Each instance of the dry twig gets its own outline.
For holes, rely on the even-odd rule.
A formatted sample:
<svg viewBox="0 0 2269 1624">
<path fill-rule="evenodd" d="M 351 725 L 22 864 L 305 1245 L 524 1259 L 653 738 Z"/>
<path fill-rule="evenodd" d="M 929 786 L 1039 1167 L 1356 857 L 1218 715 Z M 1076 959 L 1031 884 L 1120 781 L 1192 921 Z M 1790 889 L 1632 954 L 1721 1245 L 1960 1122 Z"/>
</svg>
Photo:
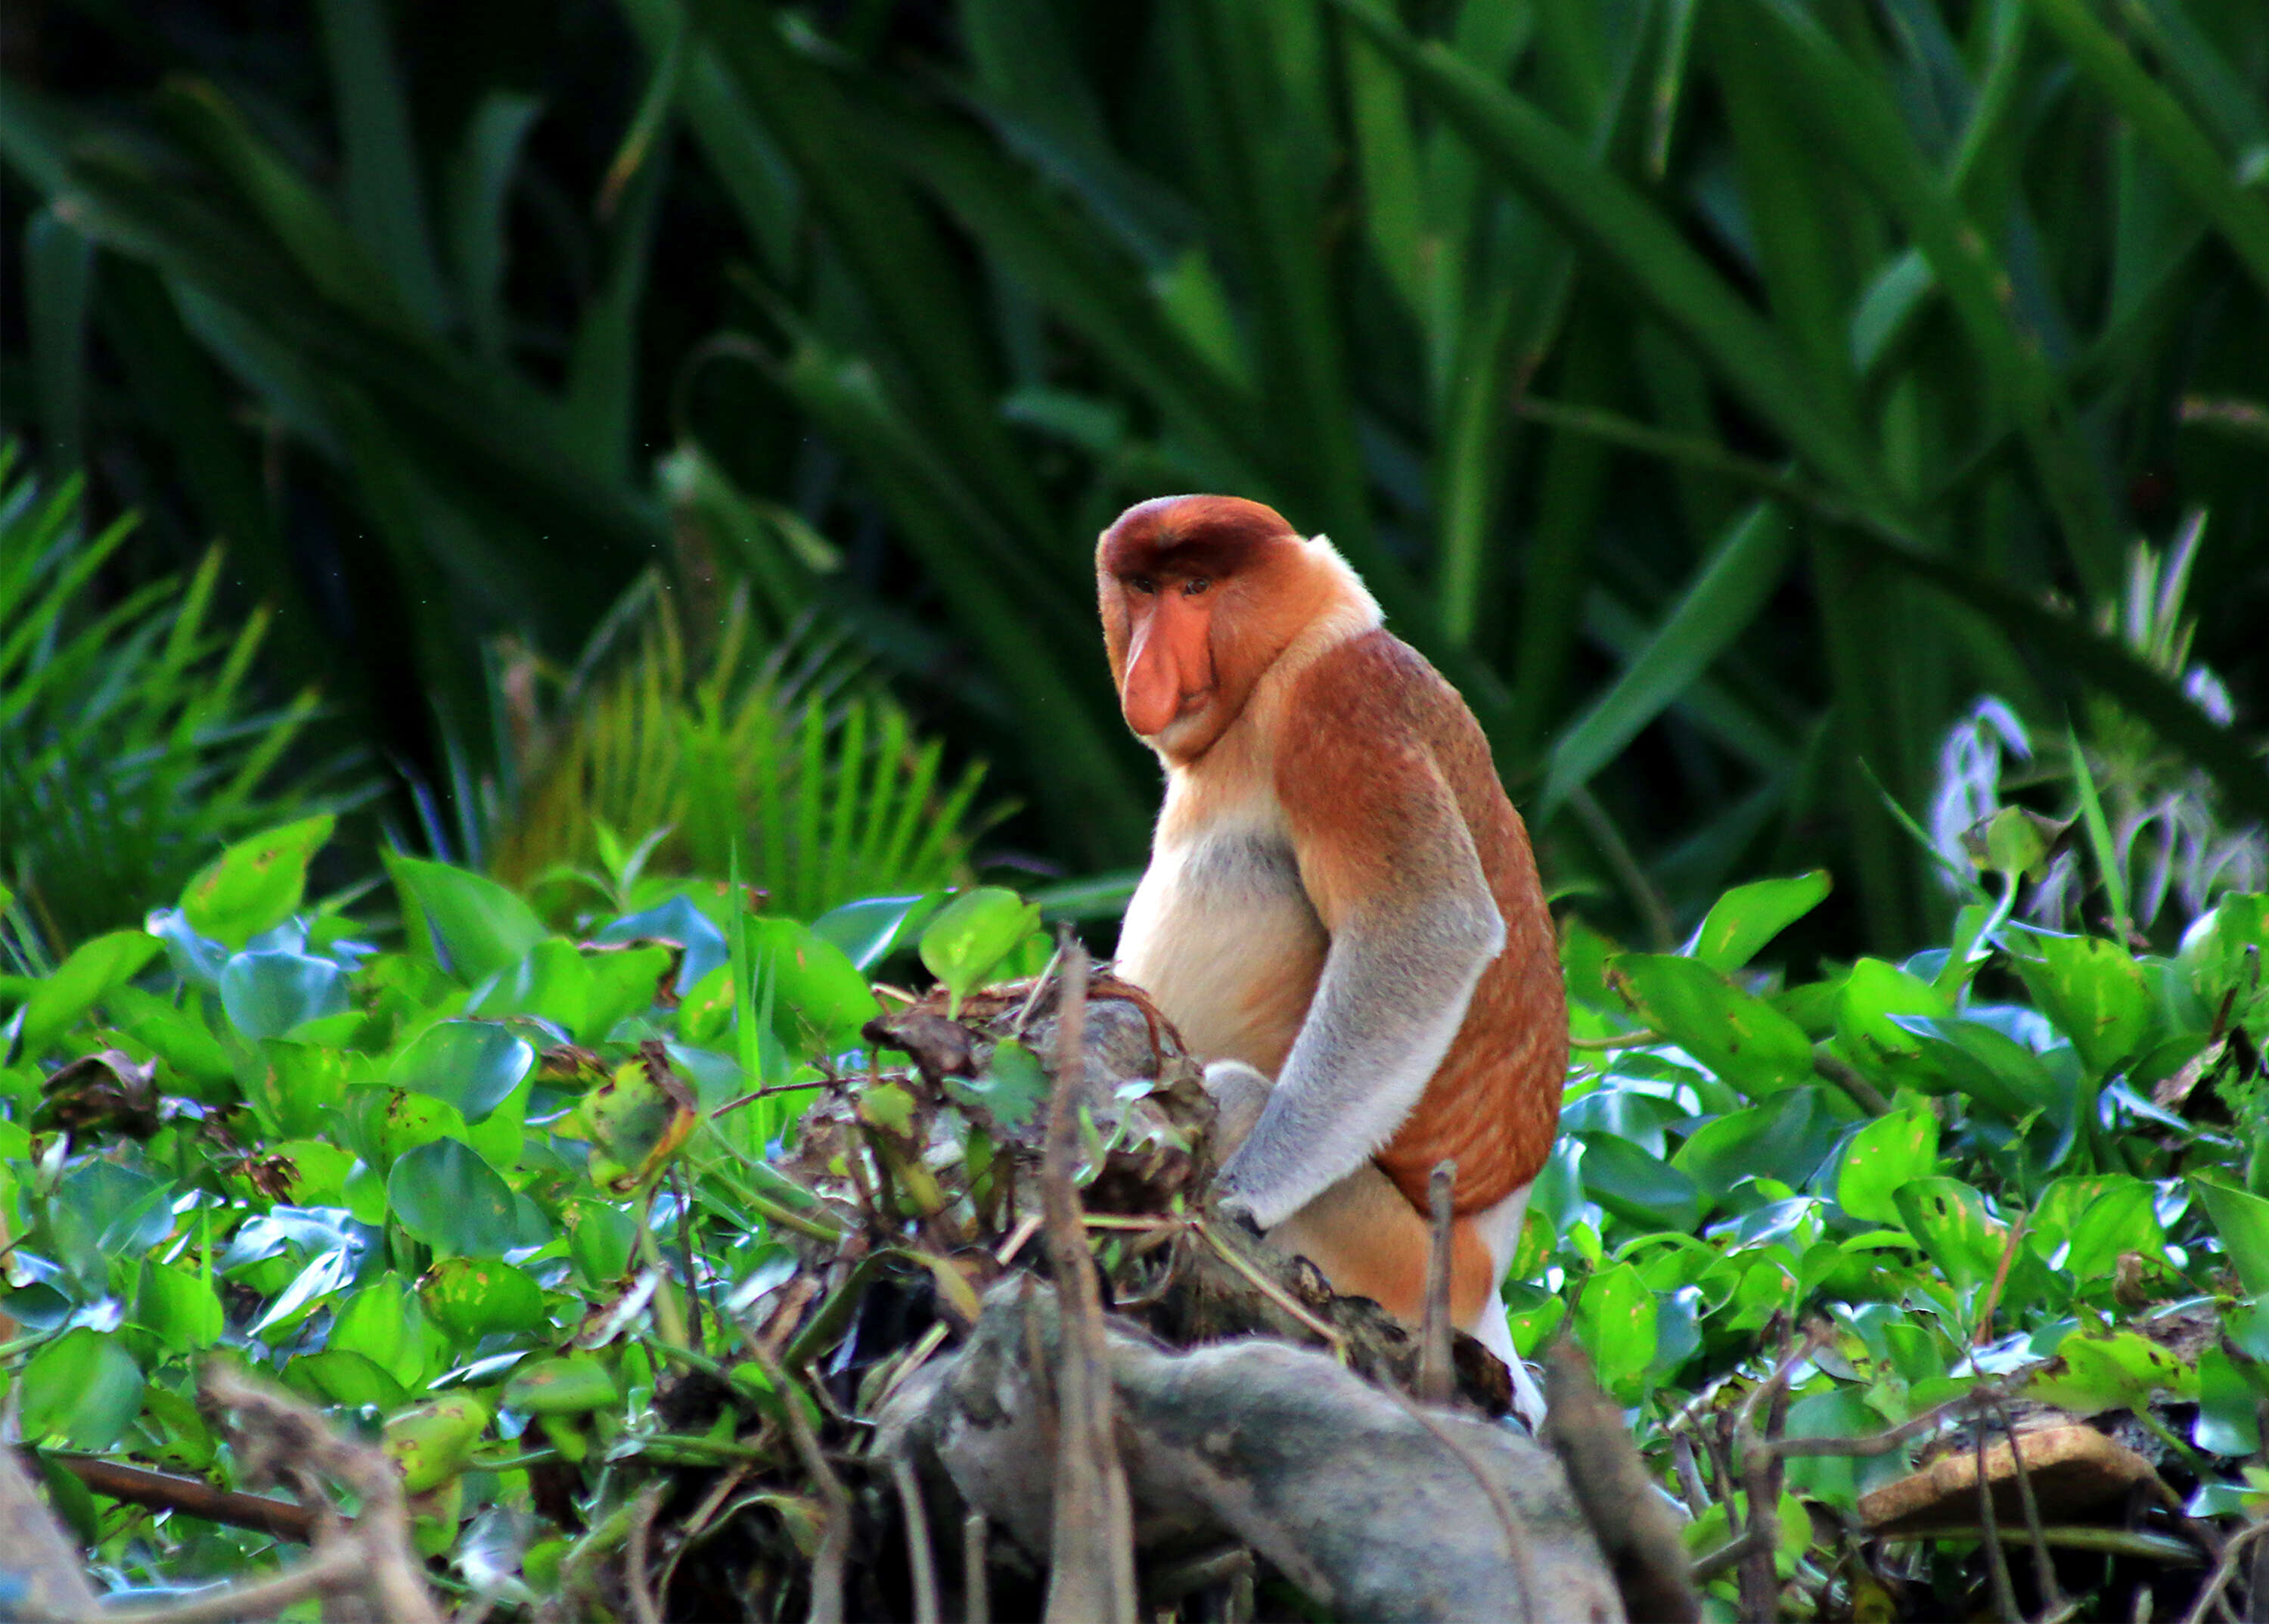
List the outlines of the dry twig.
<svg viewBox="0 0 2269 1624">
<path fill-rule="evenodd" d="M 1453 1390 L 1454 1377 L 1451 1350 L 1451 1281 L 1455 1162 L 1445 1159 L 1430 1174 L 1429 1194 L 1430 1231 L 1415 1390 L 1421 1402 L 1436 1405 L 1447 1404 Z"/>
<path fill-rule="evenodd" d="M 892 1460 L 891 1472 L 905 1521 L 913 1590 L 915 1624 L 942 1624 L 935 1560 L 920 1483 L 911 1462 L 902 1458 Z"/>
</svg>

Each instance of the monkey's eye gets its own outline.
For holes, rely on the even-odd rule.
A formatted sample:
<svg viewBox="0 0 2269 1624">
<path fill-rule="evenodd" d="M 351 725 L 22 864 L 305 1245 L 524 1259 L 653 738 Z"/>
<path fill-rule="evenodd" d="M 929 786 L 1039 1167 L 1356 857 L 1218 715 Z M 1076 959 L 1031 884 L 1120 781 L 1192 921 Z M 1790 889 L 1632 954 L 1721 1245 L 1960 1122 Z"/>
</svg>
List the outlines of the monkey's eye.
<svg viewBox="0 0 2269 1624">
<path fill-rule="evenodd" d="M 1212 583 L 1205 577 L 1192 577 L 1185 581 L 1182 586 L 1183 596 L 1193 597 L 1202 594 Z"/>
<path fill-rule="evenodd" d="M 1153 595 L 1157 590 L 1156 582 L 1149 577 L 1137 575 L 1126 578 L 1125 585 L 1134 593 L 1143 595 Z"/>
</svg>

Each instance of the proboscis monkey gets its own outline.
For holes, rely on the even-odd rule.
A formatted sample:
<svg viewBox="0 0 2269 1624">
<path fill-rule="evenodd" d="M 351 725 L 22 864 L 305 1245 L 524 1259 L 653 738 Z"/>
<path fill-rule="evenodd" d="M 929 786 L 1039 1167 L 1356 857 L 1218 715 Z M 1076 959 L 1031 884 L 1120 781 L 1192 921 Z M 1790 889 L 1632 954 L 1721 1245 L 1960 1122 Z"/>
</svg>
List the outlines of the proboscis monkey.
<svg viewBox="0 0 2269 1624">
<path fill-rule="evenodd" d="M 1098 593 L 1106 649 L 1126 720 L 1164 761 L 1168 779 L 1149 867 L 1130 904 L 1119 945 L 1117 973 L 1146 988 L 1201 1059 L 1233 1141 L 1216 1188 L 1224 1211 L 1248 1214 L 1280 1248 L 1311 1259 L 1341 1294 L 1368 1296 L 1408 1321 L 1421 1317 L 1428 1249 L 1428 1177 L 1438 1162 L 1454 1158 L 1452 1315 L 1513 1370 L 1520 1409 L 1540 1415 L 1542 1399 L 1516 1357 L 1496 1291 L 1515 1250 L 1532 1183 L 1552 1149 L 1564 1079 L 1567 1026 L 1556 942 L 1524 828 L 1496 776 L 1482 732 L 1457 693 L 1419 654 L 1384 629 L 1379 606 L 1326 539 L 1303 539 L 1269 506 L 1234 498 L 1184 495 L 1132 506 L 1099 539 Z"/>
</svg>

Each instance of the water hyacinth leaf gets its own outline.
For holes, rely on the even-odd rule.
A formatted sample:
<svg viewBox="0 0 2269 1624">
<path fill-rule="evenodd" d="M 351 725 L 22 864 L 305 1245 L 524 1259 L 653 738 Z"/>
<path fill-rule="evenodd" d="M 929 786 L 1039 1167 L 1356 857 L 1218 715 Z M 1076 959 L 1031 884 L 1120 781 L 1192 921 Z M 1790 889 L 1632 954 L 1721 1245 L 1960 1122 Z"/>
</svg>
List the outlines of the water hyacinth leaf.
<svg viewBox="0 0 2269 1624">
<path fill-rule="evenodd" d="M 255 1339 L 271 1338 L 279 1331 L 289 1332 L 325 1297 L 349 1283 L 355 1270 L 356 1257 L 344 1246 L 322 1252 L 307 1263 L 248 1330 Z"/>
<path fill-rule="evenodd" d="M 1956 1090 L 2006 1118 L 2015 1120 L 2040 1110 L 2060 1120 L 2068 1115 L 2073 1103 L 2039 1057 L 1999 1030 L 1971 1019 L 1892 1015 L 1891 1022 L 1919 1040 L 1923 1059 L 1938 1079 L 1925 1085 L 1933 1093 Z"/>
<path fill-rule="evenodd" d="M 1615 1394 L 1637 1381 L 1652 1362 L 1656 1350 L 1658 1310 L 1655 1296 L 1632 1265 L 1620 1262 L 1594 1274 L 1585 1281 L 1575 1315 L 1578 1339 L 1593 1361 L 1601 1386 Z"/>
<path fill-rule="evenodd" d="M 2225 995 L 2236 993 L 2234 1013 L 2239 1020 L 2258 996 L 2263 984 L 2263 957 L 2269 953 L 2269 895 L 2224 896 L 2214 908 L 2199 918 L 2184 934 L 2176 963 L 2209 1009 L 2218 1010 Z"/>
<path fill-rule="evenodd" d="M 1951 999 L 1929 983 L 1880 959 L 1862 957 L 1851 967 L 1837 1001 L 1836 1032 L 1845 1056 L 1864 1073 L 1880 1081 L 1925 1089 L 1939 1081 L 1940 1071 L 1925 1059 L 1922 1041 L 1894 1016 L 1945 1019 L 1955 1014 Z"/>
<path fill-rule="evenodd" d="M 1989 1217 L 1983 1198 L 1977 1190 L 1954 1177 L 1931 1177 L 1911 1179 L 1892 1193 L 1900 1221 L 1918 1241 L 1958 1295 L 1966 1296 L 1988 1281 L 1997 1270 L 2007 1239 L 2007 1230 Z"/>
<path fill-rule="evenodd" d="M 1745 967 L 1761 949 L 1790 926 L 1813 911 L 1829 893 L 1832 882 L 1827 870 L 1815 870 L 1801 875 L 1756 882 L 1732 888 L 1718 898 L 1684 949 L 1685 954 L 1715 969 L 1729 972 Z"/>
<path fill-rule="evenodd" d="M 659 995 L 661 979 L 669 970 L 671 950 L 659 944 L 587 952 L 565 938 L 551 937 L 536 944 L 510 971 L 490 982 L 469 1008 L 476 1015 L 525 1014 L 538 1016 L 565 1030 L 573 1042 L 587 1046 L 605 1039 L 623 1019 L 651 1006 Z"/>
<path fill-rule="evenodd" d="M 2269 1200 L 2227 1183 L 2195 1177 L 2190 1182 L 2201 1199 L 2214 1229 L 2247 1296 L 2269 1296 Z"/>
<path fill-rule="evenodd" d="M 2235 1458 L 2251 1457 L 2262 1448 L 2257 1395 L 2251 1384 L 2221 1347 L 2211 1345 L 2200 1349 L 2197 1357 L 2199 1409 L 2191 1436 L 2198 1448 L 2216 1455 Z"/>
<path fill-rule="evenodd" d="M 2027 1384 L 2022 1395 L 2088 1417 L 2114 1409 L 2147 1410 L 2154 1396 L 2163 1392 L 2181 1400 L 2195 1398 L 2199 1391 L 2199 1373 L 2171 1350 L 2133 1331 L 2073 1332 L 2058 1343 L 2056 1356 Z"/>
<path fill-rule="evenodd" d="M 1031 1122 L 1050 1095 L 1051 1083 L 1038 1059 L 1026 1045 L 1012 1038 L 1001 1041 L 995 1046 L 983 1077 L 973 1081 L 949 1076 L 944 1081 L 949 1094 L 963 1105 L 985 1112 L 1002 1131 L 1014 1135 Z"/>
<path fill-rule="evenodd" d="M 231 956 L 227 946 L 196 933 L 178 907 L 152 911 L 145 918 L 145 930 L 162 942 L 174 969 L 187 984 L 211 993 L 218 990 L 219 974 Z"/>
<path fill-rule="evenodd" d="M 1615 1216 L 1645 1229 L 1690 1231 L 1699 1227 L 1709 1206 L 1696 1183 L 1685 1173 L 1624 1139 L 1608 1133 L 1587 1134 L 1581 1171 L 1585 1193 Z"/>
<path fill-rule="evenodd" d="M 1785 1436 L 1792 1437 L 1857 1438 L 1881 1431 L 1886 1421 L 1856 1386 L 1840 1385 L 1825 1391 L 1805 1393 L 1788 1406 Z M 1791 1489 L 1806 1493 L 1847 1512 L 1855 1511 L 1859 1495 L 1874 1483 L 1865 1480 L 1895 1475 L 1902 1469 L 1896 1458 L 1868 1460 L 1852 1458 L 1798 1456 L 1789 1459 L 1785 1480 Z"/>
<path fill-rule="evenodd" d="M 2092 1076 L 2106 1076 L 2144 1049 L 2154 1030 L 2156 1005 L 2143 970 L 2124 949 L 2104 939 L 2031 932 L 2039 956 L 2014 956 L 2014 962 L 2043 1011 L 2073 1043 Z"/>
<path fill-rule="evenodd" d="M 409 1233 L 447 1254 L 481 1256 L 497 1255 L 518 1244 L 518 1215 L 512 1189 L 467 1144 L 447 1137 L 411 1148 L 396 1160 L 388 1178 L 388 1204 L 396 1221 Z"/>
<path fill-rule="evenodd" d="M 284 922 L 298 909 L 304 895 L 307 864 L 332 834 L 336 818 L 327 813 L 273 829 L 232 845 L 188 884 L 180 899 L 181 914 L 196 932 L 238 951 L 252 938 Z"/>
<path fill-rule="evenodd" d="M 428 1492 L 455 1476 L 464 1464 L 488 1424 L 491 1414 L 482 1400 L 469 1391 L 458 1390 L 389 1417 L 384 1426 L 383 1448 L 403 1473 L 404 1490 L 414 1495 Z"/>
<path fill-rule="evenodd" d="M 138 973 L 161 949 L 159 941 L 142 931 L 121 931 L 100 936 L 79 946 L 33 990 L 20 1015 L 18 1045 L 23 1056 L 36 1059 L 112 990 Z"/>
<path fill-rule="evenodd" d="M 1801 1030 L 1785 1015 L 1697 960 L 1672 956 L 1624 954 L 1609 962 L 1608 978 L 1642 1019 L 1735 1087 L 1755 1095 L 1770 1094 L 1801 1084 L 1812 1076 L 1812 1048 Z"/>
<path fill-rule="evenodd" d="M 866 978 L 843 949 L 794 920 L 758 917 L 747 920 L 749 949 L 759 978 L 768 978 L 773 994 L 773 1029 L 800 1054 L 815 1040 L 830 1054 L 857 1045 L 861 1028 L 878 1012 Z"/>
<path fill-rule="evenodd" d="M 1897 1192 L 1917 1178 L 1931 1176 L 1938 1165 L 1939 1126 L 1935 1116 L 1918 1104 L 1861 1126 L 1846 1145 L 1836 1179 L 1837 1201 L 1851 1217 L 1871 1222 L 1898 1226 L 1905 1222 L 1896 1198 Z"/>
<path fill-rule="evenodd" d="M 540 1360 L 519 1366 L 503 1389 L 503 1406 L 534 1415 L 575 1414 L 611 1408 L 621 1397 L 614 1379 L 598 1360 L 588 1355 L 579 1354 Z"/>
<path fill-rule="evenodd" d="M 444 1139 L 462 1139 L 469 1130 L 461 1112 L 445 1100 L 385 1087 L 351 1089 L 344 1114 L 349 1142 L 361 1160 L 380 1174 L 390 1174 L 398 1158 L 413 1149 Z"/>
<path fill-rule="evenodd" d="M 225 1327 L 224 1308 L 212 1287 L 202 1275 L 151 1260 L 144 1263 L 136 1303 L 134 1320 L 173 1352 L 184 1353 L 211 1347 L 218 1342 Z"/>
<path fill-rule="evenodd" d="M 459 1256 L 439 1262 L 420 1281 L 418 1296 L 429 1318 L 462 1341 L 469 1343 L 491 1333 L 531 1331 L 547 1323 L 543 1289 L 528 1273 L 496 1258 Z"/>
<path fill-rule="evenodd" d="M 571 1260 L 585 1283 L 594 1290 L 610 1290 L 627 1274 L 636 1231 L 634 1217 L 619 1205 L 583 1197 L 567 1202 L 562 1212 Z"/>
<path fill-rule="evenodd" d="M 815 934 L 841 949 L 859 971 L 868 971 L 904 942 L 943 901 L 936 892 L 916 896 L 868 898 L 842 904 L 813 920 L 810 928 Z"/>
<path fill-rule="evenodd" d="M 253 1041 L 280 1036 L 309 1021 L 344 1012 L 350 1005 L 348 978 L 339 966 L 329 960 L 279 949 L 239 953 L 231 958 L 220 975 L 220 997 L 229 1022 L 241 1036 Z"/>
<path fill-rule="evenodd" d="M 658 1173 L 691 1134 L 696 1119 L 694 1096 L 656 1044 L 643 1046 L 639 1057 L 617 1067 L 610 1080 L 584 1097 L 571 1118 L 575 1134 L 589 1142 L 588 1168 L 594 1182 L 620 1193 L 636 1190 Z"/>
<path fill-rule="evenodd" d="M 1690 1134 L 1669 1160 L 1712 1198 L 1724 1201 L 1743 1178 L 1770 1177 L 1792 1188 L 1807 1183 L 1833 1148 L 1844 1126 L 1831 1111 L 1820 1088 L 1810 1086 L 1790 1090 L 1762 1104 L 1711 1118 Z"/>
<path fill-rule="evenodd" d="M 261 1065 L 245 1076 L 245 1097 L 271 1133 L 286 1138 L 306 1139 L 322 1132 L 328 1124 L 329 1112 L 345 1101 L 349 1086 L 361 1069 L 351 1052 L 322 1045 L 270 1038 L 262 1044 Z"/>
<path fill-rule="evenodd" d="M 438 1022 L 395 1055 L 388 1068 L 388 1081 L 397 1089 L 425 1094 L 454 1105 L 469 1126 L 482 1121 L 514 1090 L 536 1066 L 535 1048 L 504 1025 L 490 1021 L 462 1019 Z"/>
<path fill-rule="evenodd" d="M 100 1453 L 116 1443 L 142 1407 L 146 1384 L 141 1369 L 117 1340 L 85 1325 L 70 1330 L 34 1354 L 20 1373 L 20 1432 L 26 1443 L 55 1440 L 71 1449 Z"/>
<path fill-rule="evenodd" d="M 438 958 L 462 981 L 473 985 L 514 965 L 549 934 L 526 901 L 496 882 L 454 867 L 390 852 L 383 854 L 408 919 L 422 919 L 427 932 L 411 931 L 412 941 L 420 941 L 428 933 Z"/>
<path fill-rule="evenodd" d="M 620 918 L 600 931 L 593 940 L 600 944 L 625 944 L 649 941 L 673 943 L 682 950 L 675 980 L 681 990 L 694 985 L 727 961 L 728 950 L 723 933 L 687 897 L 680 895 L 647 910 Z"/>
<path fill-rule="evenodd" d="M 2155 1211 L 2156 1191 L 2149 1183 L 2130 1177 L 2116 1177 L 2103 1181 L 2104 1186 L 2076 1214 L 2067 1230 L 2069 1250 L 2064 1260 L 2064 1268 L 2082 1282 L 2110 1279 L 2121 1256 L 2132 1251 L 2154 1259 L 2167 1239 Z"/>
<path fill-rule="evenodd" d="M 355 1409 L 367 1408 L 385 1412 L 403 1406 L 410 1396 L 401 1382 L 366 1355 L 330 1345 L 315 1353 L 295 1357 L 284 1368 L 283 1380 L 294 1390 L 322 1403 Z"/>
<path fill-rule="evenodd" d="M 363 1286 L 336 1310 L 327 1347 L 366 1356 L 395 1380 L 406 1385 L 420 1381 L 425 1372 L 418 1310 L 402 1276 L 390 1272 Z"/>
<path fill-rule="evenodd" d="M 1039 911 L 1011 891 L 995 887 L 979 887 L 958 896 L 938 913 L 923 930 L 918 949 L 924 965 L 949 991 L 950 1012 L 957 1016 L 960 1001 L 1039 924 Z"/>
</svg>

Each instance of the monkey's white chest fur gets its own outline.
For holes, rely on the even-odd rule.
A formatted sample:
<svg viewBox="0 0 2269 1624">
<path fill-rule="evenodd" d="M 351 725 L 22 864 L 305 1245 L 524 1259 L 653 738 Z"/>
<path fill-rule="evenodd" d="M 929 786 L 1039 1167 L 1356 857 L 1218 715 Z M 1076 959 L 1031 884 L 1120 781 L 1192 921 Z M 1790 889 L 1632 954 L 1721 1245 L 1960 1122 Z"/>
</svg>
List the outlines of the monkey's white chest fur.
<svg viewBox="0 0 2269 1624">
<path fill-rule="evenodd" d="M 1304 890 L 1289 838 L 1272 828 L 1223 820 L 1190 837 L 1177 838 L 1163 828 L 1148 869 L 1128 907 L 1120 941 L 1116 973 L 1147 990 L 1200 1060 L 1240 1059 L 1274 1078 L 1308 1011 L 1329 941 Z"/>
</svg>

